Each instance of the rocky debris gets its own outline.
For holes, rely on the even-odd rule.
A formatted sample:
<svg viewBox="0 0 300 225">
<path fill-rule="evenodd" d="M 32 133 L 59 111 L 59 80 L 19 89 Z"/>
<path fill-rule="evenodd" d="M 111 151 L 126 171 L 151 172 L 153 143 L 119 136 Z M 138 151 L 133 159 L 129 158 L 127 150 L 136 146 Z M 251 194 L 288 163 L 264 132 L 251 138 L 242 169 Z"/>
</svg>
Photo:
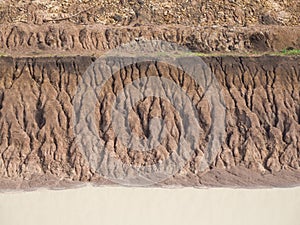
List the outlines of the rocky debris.
<svg viewBox="0 0 300 225">
<path fill-rule="evenodd" d="M 77 24 L 92 24 L 96 23 L 108 25 L 130 25 L 165 24 L 196 26 L 208 26 L 217 25 L 222 26 L 227 25 L 244 26 L 264 24 L 277 24 L 290 26 L 299 24 L 299 17 L 300 5 L 298 0 L 283 1 L 279 0 L 216 0 L 212 1 L 194 0 L 165 1 L 151 0 L 121 0 L 99 1 L 94 0 L 86 1 L 77 1 L 73 0 L 55 1 L 46 0 L 42 1 L 23 1 L 13 0 L 8 2 L 0 1 L 0 23 L 7 22 L 13 23 L 18 22 L 33 23 L 37 24 L 52 23 L 59 23 L 62 21 L 68 21 Z"/>
<path fill-rule="evenodd" d="M 215 75 L 220 84 L 226 107 L 226 136 L 220 150 L 206 171 L 199 170 L 199 162 L 205 153 L 206 135 L 212 122 L 209 118 L 210 110 L 205 99 L 201 97 L 201 90 L 187 79 L 183 81 L 179 71 L 171 67 L 150 63 L 141 65 L 137 64 L 128 69 L 124 69 L 108 82 L 100 95 L 98 104 L 99 112 L 94 113 L 99 125 L 99 134 L 106 144 L 125 162 L 144 163 L 148 160 L 158 160 L 161 154 L 145 156 L 134 153 L 114 142 L 109 120 L 110 95 L 115 95 L 120 88 L 136 78 L 136 73 L 146 77 L 151 68 L 169 78 L 179 85 L 193 97 L 195 105 L 200 112 L 201 140 L 201 147 L 179 173 L 158 184 L 158 186 L 171 185 L 201 186 L 277 186 L 300 185 L 300 84 L 299 57 L 286 57 L 262 56 L 258 57 L 208 57 L 202 58 Z M 2 57 L 0 61 L 0 134 L 1 138 L 0 149 L 0 188 L 5 189 L 28 189 L 42 186 L 57 187 L 70 187 L 85 181 L 97 185 L 112 184 L 112 182 L 101 178 L 92 168 L 84 155 L 77 146 L 74 131 L 74 115 L 72 101 L 81 78 L 88 67 L 96 59 L 91 57 L 14 58 Z M 173 109 L 154 98 L 148 98 L 138 103 L 133 115 L 134 129 L 142 134 L 147 134 L 149 117 L 157 115 L 167 116 L 173 132 L 165 146 L 167 155 L 172 143 L 178 136 L 177 116 Z M 107 164 L 107 170 L 114 169 Z"/>
</svg>

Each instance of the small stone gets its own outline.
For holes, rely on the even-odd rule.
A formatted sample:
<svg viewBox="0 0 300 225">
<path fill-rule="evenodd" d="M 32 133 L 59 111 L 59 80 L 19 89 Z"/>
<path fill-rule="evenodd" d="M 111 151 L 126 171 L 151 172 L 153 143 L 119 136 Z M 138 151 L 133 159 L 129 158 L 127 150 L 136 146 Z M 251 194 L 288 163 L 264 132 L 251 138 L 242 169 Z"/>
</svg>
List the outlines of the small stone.
<svg viewBox="0 0 300 225">
<path fill-rule="evenodd" d="M 115 21 L 119 22 L 122 21 L 122 16 L 118 14 L 116 14 L 112 17 Z"/>
</svg>

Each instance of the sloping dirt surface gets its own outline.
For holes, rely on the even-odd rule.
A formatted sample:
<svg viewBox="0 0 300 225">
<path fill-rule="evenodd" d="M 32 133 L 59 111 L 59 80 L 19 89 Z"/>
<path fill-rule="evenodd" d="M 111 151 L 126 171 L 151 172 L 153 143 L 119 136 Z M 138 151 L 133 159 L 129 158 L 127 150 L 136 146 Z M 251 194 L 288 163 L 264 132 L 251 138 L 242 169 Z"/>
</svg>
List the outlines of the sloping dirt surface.
<svg viewBox="0 0 300 225">
<path fill-rule="evenodd" d="M 110 97 L 115 95 L 129 82 L 139 77 L 162 76 L 170 79 L 189 93 L 200 115 L 199 123 L 201 128 L 200 146 L 179 172 L 156 185 L 181 185 L 202 187 L 207 186 L 241 186 L 246 187 L 287 186 L 300 185 L 300 84 L 299 57 L 260 56 L 262 57 L 204 57 L 204 61 L 215 75 L 221 89 L 214 94 L 223 96 L 226 109 L 226 133 L 218 152 L 212 159 L 208 168 L 203 171 L 199 170 L 201 160 L 205 153 L 205 147 L 208 143 L 207 137 L 214 119 L 210 118 L 212 109 L 207 103 L 207 98 L 202 98 L 203 90 L 190 80 L 183 77 L 180 71 L 169 66 L 150 63 L 135 64 L 117 74 L 114 79 L 109 80 L 99 96 L 96 104 L 99 109 L 93 114 L 98 124 L 98 134 L 104 142 L 108 150 L 114 151 L 117 157 L 125 163 L 144 165 L 168 157 L 181 132 L 178 122 L 180 119 L 172 107 L 156 98 L 147 98 L 138 103 L 131 116 L 132 128 L 140 135 L 147 135 L 150 117 L 163 116 L 168 122 L 171 132 L 162 149 L 157 149 L 149 155 L 131 151 L 116 141 L 111 129 L 111 118 L 109 109 L 112 105 Z M 101 185 L 114 183 L 97 175 L 76 143 L 74 128 L 74 110 L 72 101 L 84 73 L 96 58 L 91 57 L 82 57 L 20 58 L 0 57 L 0 134 L 1 138 L 0 149 L 0 189 L 27 189 L 43 186 L 56 188 L 69 187 L 86 183 Z M 102 164 L 110 173 L 117 169 L 111 166 L 109 161 L 102 160 Z"/>
<path fill-rule="evenodd" d="M 68 21 L 77 24 L 94 24 L 96 23 L 108 25 L 134 25 L 136 26 L 149 24 L 164 25 L 171 24 L 193 26 L 210 26 L 214 25 L 223 26 L 227 26 L 272 25 L 280 25 L 289 26 L 299 24 L 299 18 L 300 4 L 298 0 L 287 0 L 283 1 L 279 0 L 216 0 L 212 1 L 196 0 L 163 1 L 153 0 L 118 0 L 106 1 L 86 0 L 88 1 L 74 0 L 55 1 L 47 0 L 37 0 L 33 1 L 25 0 L 21 1 L 17 0 L 8 1 L 0 1 L 0 23 L 6 22 L 13 23 L 17 22 L 41 24 L 54 23 L 60 23 L 64 21 Z"/>
</svg>

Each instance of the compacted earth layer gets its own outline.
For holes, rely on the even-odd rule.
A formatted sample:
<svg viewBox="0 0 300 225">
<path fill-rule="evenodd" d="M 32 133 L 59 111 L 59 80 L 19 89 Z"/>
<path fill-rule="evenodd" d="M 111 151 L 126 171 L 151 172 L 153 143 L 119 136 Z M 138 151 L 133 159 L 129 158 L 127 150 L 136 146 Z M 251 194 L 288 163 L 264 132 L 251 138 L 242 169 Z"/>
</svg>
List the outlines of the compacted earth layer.
<svg viewBox="0 0 300 225">
<path fill-rule="evenodd" d="M 147 40 L 159 40 L 175 43 L 189 49 L 193 56 L 200 56 L 218 84 L 214 93 L 224 109 L 224 133 L 213 155 L 206 156 L 216 121 L 216 104 L 208 99 L 205 90 L 179 69 L 166 64 L 150 61 L 135 63 L 116 72 L 96 96 L 96 110 L 92 114 L 98 135 L 108 151 L 114 153 L 115 158 L 127 165 L 141 166 L 152 165 L 165 160 L 172 154 L 182 132 L 179 114 L 172 105 L 156 97 L 149 97 L 141 100 L 133 108 L 128 118 L 129 127 L 140 137 L 148 137 L 152 118 L 159 117 L 166 121 L 169 132 L 160 147 L 148 152 L 137 149 L 132 151 L 117 140 L 112 128 L 112 99 L 125 87 L 139 78 L 159 77 L 169 79 L 187 93 L 199 115 L 197 119 L 200 130 L 198 135 L 199 145 L 177 172 L 151 185 L 156 186 L 177 186 L 282 187 L 300 185 L 300 59 L 298 55 L 300 50 L 299 1 L 279 1 L 275 0 L 253 1 L 174 1 L 168 2 L 146 1 L 112 1 L 108 2 L 84 1 L 79 2 L 65 0 L 60 2 L 44 1 L 14 1 L 0 2 L 0 190 L 28 190 L 40 187 L 61 188 L 90 183 L 96 185 L 115 185 L 114 181 L 101 173 L 131 175 L 128 171 L 105 159 L 105 155 L 99 155 L 98 168 L 93 167 L 88 152 L 93 152 L 93 146 L 82 151 L 77 141 L 76 114 L 73 103 L 88 67 L 107 51 L 130 42 L 138 43 Z M 201 163 L 207 156 L 207 166 L 204 170 Z M 177 60 L 186 60 L 189 56 L 179 55 Z M 87 103 L 79 102 L 79 109 Z M 83 120 L 90 121 L 90 114 Z M 114 68 L 114 64 L 108 64 L 109 68 Z M 289 51 L 295 55 L 286 55 Z M 87 125 L 86 130 L 93 129 Z"/>
<path fill-rule="evenodd" d="M 300 126 L 300 87 L 299 57 L 262 56 L 258 57 L 230 57 L 203 57 L 204 61 L 214 74 L 222 89 L 215 93 L 222 94 L 226 108 L 226 134 L 218 153 L 204 172 L 200 170 L 200 162 L 205 153 L 206 137 L 213 122 L 210 113 L 211 109 L 194 83 L 184 78 L 177 69 L 152 63 L 135 64 L 124 71 L 126 79 L 116 78 L 107 82 L 108 89 L 104 89 L 104 95 L 98 99 L 99 110 L 95 112 L 96 123 L 99 124 L 99 135 L 109 147 L 114 141 L 110 120 L 111 95 L 116 95 L 123 86 L 134 79 L 135 74 L 156 76 L 160 74 L 171 79 L 189 93 L 200 113 L 201 145 L 179 173 L 164 181 L 161 185 L 226 186 L 283 186 L 299 184 L 300 172 L 299 168 Z M 88 161 L 76 143 L 74 127 L 74 111 L 72 100 L 82 76 L 96 58 L 90 57 L 81 57 L 21 58 L 1 57 L 0 95 L 1 113 L 0 121 L 1 131 L 1 151 L 0 166 L 1 188 L 22 188 L 42 186 L 62 186 L 66 183 L 91 182 L 98 184 L 112 183 L 101 178 L 90 166 Z M 164 150 L 158 150 L 150 156 L 152 161 L 160 159 L 161 154 L 167 157 L 174 141 L 178 140 L 180 129 L 176 124 L 178 119 L 170 106 L 164 104 L 156 98 L 146 98 L 137 105 L 131 118 L 137 125 L 133 128 L 142 135 L 146 135 L 149 119 L 155 116 L 161 116 L 166 118 L 174 131 L 170 136 Z M 127 149 L 116 143 L 112 146 L 118 157 L 130 163 L 146 163 L 148 156 L 137 157 Z M 103 162 L 110 170 L 109 162 Z"/>
</svg>

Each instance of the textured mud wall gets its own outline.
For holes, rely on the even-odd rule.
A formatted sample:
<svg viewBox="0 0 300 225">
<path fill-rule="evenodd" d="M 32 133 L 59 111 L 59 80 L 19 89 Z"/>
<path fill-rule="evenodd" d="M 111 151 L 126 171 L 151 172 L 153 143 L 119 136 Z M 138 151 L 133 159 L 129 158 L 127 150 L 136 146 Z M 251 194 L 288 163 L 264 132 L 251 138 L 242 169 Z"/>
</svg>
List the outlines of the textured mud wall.
<svg viewBox="0 0 300 225">
<path fill-rule="evenodd" d="M 185 46 L 194 51 L 205 53 L 226 52 L 237 53 L 255 52 L 253 53 L 263 52 L 280 51 L 287 48 L 300 48 L 300 26 L 288 27 L 279 26 L 241 27 L 222 27 L 218 26 L 212 27 L 163 26 L 117 27 L 97 25 L 83 26 L 69 23 L 40 26 L 36 25 L 28 25 L 20 23 L 15 24 L 2 24 L 0 27 L 0 45 L 1 53 L 22 57 L 27 56 L 52 55 L 87 55 L 98 54 L 104 51 L 115 48 L 120 45 L 141 38 L 149 40 L 163 40 L 176 43 Z"/>
<path fill-rule="evenodd" d="M 108 82 L 98 102 L 99 111 L 94 114 L 98 123 L 99 135 L 111 150 L 126 162 L 141 164 L 158 160 L 169 154 L 172 144 L 178 137 L 179 129 L 176 124 L 178 119 L 173 108 L 156 98 L 146 99 L 138 104 L 132 115 L 133 128 L 140 134 L 147 134 L 149 117 L 163 114 L 168 120 L 173 132 L 165 144 L 165 148 L 147 156 L 137 152 L 133 154 L 113 141 L 113 135 L 110 131 L 110 118 L 109 113 L 110 101 L 109 96 L 116 93 L 136 76 L 148 76 L 151 71 L 152 77 L 161 74 L 171 79 L 189 93 L 200 113 L 202 147 L 197 150 L 191 159 L 180 172 L 159 185 L 228 186 L 276 186 L 295 185 L 300 183 L 300 84 L 299 57 L 279 57 L 263 56 L 250 58 L 246 57 L 211 57 L 203 58 L 220 83 L 226 107 L 226 137 L 217 156 L 206 171 L 198 171 L 199 163 L 205 152 L 204 147 L 207 143 L 206 135 L 210 130 L 211 120 L 208 116 L 210 111 L 205 98 L 201 98 L 203 90 L 197 88 L 192 81 L 184 80 L 182 74 L 176 69 L 151 63 L 131 66 Z M 88 67 L 96 59 L 91 57 L 47 58 L 17 58 L 1 57 L 0 62 L 0 182 L 1 188 L 26 188 L 44 186 L 59 187 L 75 185 L 79 182 L 92 182 L 96 184 L 110 184 L 111 182 L 100 177 L 91 169 L 87 160 L 76 144 L 74 132 L 74 118 L 72 102 L 82 76 Z"/>
</svg>

